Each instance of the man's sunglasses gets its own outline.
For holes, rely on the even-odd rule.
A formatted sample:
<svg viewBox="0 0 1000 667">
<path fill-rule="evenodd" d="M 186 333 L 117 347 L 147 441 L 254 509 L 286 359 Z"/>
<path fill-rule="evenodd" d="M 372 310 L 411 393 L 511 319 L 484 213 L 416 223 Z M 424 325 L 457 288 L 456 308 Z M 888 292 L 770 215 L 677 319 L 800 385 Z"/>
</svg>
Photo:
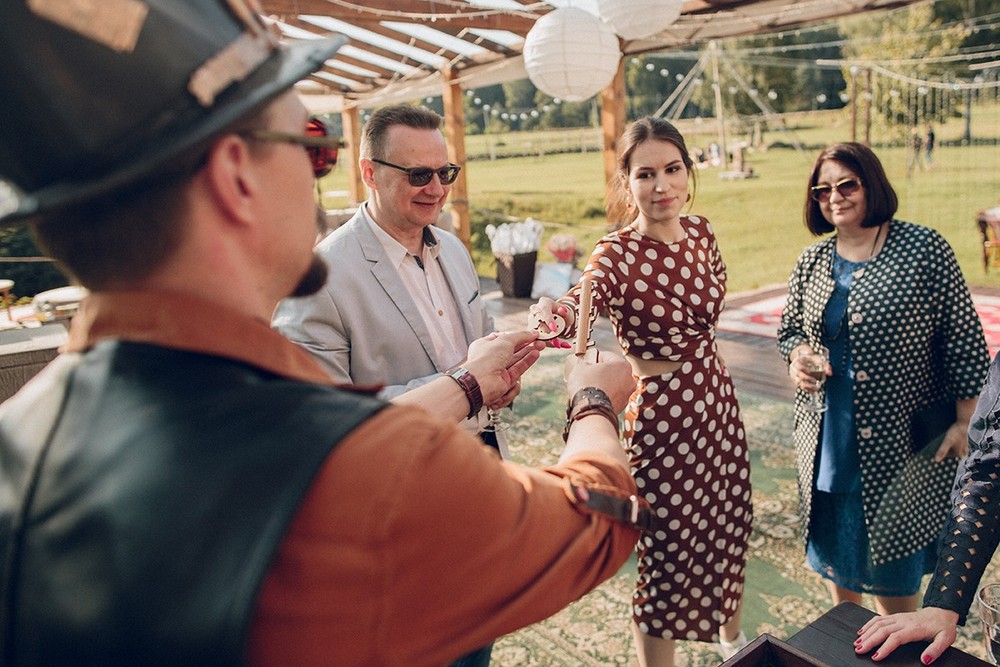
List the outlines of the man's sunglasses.
<svg viewBox="0 0 1000 667">
<path fill-rule="evenodd" d="M 372 158 L 372 162 L 397 169 L 407 174 L 409 184 L 414 187 L 423 187 L 430 183 L 436 173 L 442 185 L 450 185 L 455 181 L 462 167 L 450 163 L 446 166 L 438 169 L 433 169 L 426 167 L 413 167 L 407 168 L 381 160 Z"/>
<path fill-rule="evenodd" d="M 815 185 L 810 188 L 810 195 L 816 202 L 828 202 L 835 188 L 838 194 L 845 199 L 861 189 L 862 185 L 859 179 L 853 178 L 845 178 L 834 184 L 822 183 Z"/>
<path fill-rule="evenodd" d="M 339 138 L 331 135 L 331 130 L 324 120 L 317 117 L 308 119 L 305 135 L 264 130 L 249 130 L 243 135 L 256 140 L 297 144 L 304 147 L 311 161 L 314 174 L 317 179 L 329 173 L 336 164 L 341 142 Z"/>
</svg>

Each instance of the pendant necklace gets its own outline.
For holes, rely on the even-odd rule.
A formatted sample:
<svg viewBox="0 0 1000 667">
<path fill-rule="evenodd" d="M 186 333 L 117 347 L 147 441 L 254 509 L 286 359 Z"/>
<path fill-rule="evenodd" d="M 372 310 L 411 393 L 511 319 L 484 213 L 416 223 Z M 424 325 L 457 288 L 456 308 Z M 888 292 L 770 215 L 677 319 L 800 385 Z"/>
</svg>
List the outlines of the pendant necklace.
<svg viewBox="0 0 1000 667">
<path fill-rule="evenodd" d="M 876 248 L 881 235 L 882 229 L 885 223 L 879 225 L 875 238 L 871 247 L 869 255 L 863 266 L 853 271 L 852 276 L 856 279 L 860 278 L 864 273 L 867 265 L 874 257 L 876 253 Z"/>
</svg>

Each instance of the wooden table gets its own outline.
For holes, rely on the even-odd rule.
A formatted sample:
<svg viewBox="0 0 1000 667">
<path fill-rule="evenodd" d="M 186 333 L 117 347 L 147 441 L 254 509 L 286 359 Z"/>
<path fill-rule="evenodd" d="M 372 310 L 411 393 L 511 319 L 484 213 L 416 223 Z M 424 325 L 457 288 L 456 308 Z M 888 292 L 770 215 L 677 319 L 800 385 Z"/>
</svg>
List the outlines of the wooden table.
<svg viewBox="0 0 1000 667">
<path fill-rule="evenodd" d="M 916 642 L 897 648 L 890 657 L 877 663 L 870 660 L 870 655 L 858 656 L 854 651 L 853 643 L 861 626 L 876 614 L 853 603 L 844 602 L 832 609 L 787 640 L 788 644 L 832 667 L 873 667 L 877 665 L 904 667 L 923 667 L 919 656 L 928 643 Z M 934 667 L 990 667 L 989 663 L 952 647 L 933 663 Z"/>
</svg>

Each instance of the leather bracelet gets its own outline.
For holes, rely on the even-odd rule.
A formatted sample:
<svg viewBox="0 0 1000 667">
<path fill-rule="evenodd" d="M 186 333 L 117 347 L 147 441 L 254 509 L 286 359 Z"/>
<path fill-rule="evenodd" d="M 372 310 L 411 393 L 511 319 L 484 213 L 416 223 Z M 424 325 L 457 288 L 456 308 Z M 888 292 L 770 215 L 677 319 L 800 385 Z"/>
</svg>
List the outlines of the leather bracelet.
<svg viewBox="0 0 1000 667">
<path fill-rule="evenodd" d="M 600 415 L 606 418 L 613 426 L 617 435 L 619 431 L 619 425 L 617 413 L 613 408 L 610 399 L 604 391 L 596 387 L 585 387 L 577 392 L 569 402 L 567 406 L 567 418 L 563 433 L 563 439 L 567 442 L 571 424 L 584 417 L 594 415 Z"/>
<path fill-rule="evenodd" d="M 470 405 L 470 410 L 466 418 L 469 419 L 477 415 L 483 407 L 484 402 L 482 392 L 478 382 L 473 374 L 466 368 L 462 366 L 457 366 L 445 372 L 446 375 L 456 381 L 463 390 Z"/>
</svg>

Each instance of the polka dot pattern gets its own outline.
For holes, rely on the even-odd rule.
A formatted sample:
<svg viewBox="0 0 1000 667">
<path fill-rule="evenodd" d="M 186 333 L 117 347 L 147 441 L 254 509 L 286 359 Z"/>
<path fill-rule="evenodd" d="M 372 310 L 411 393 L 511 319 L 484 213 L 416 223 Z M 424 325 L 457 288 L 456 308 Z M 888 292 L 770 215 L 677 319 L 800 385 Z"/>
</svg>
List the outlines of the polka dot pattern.
<svg viewBox="0 0 1000 667">
<path fill-rule="evenodd" d="M 633 618 L 642 631 L 653 636 L 709 642 L 718 640 L 718 627 L 732 616 L 742 599 L 747 542 L 751 531 L 752 513 L 748 454 L 744 429 L 732 382 L 716 354 L 714 331 L 725 293 L 726 272 L 710 226 L 705 218 L 682 217 L 687 239 L 671 245 L 647 239 L 631 226 L 605 237 L 599 243 L 585 271 L 594 277 L 594 300 L 599 311 L 608 314 L 622 348 L 640 358 L 684 362 L 675 373 L 640 379 L 625 411 L 623 431 L 639 493 L 650 502 L 656 518 L 653 527 L 638 543 L 639 574 L 633 598 Z"/>
<path fill-rule="evenodd" d="M 863 503 L 873 564 L 879 565 L 914 553 L 936 539 L 948 513 L 950 491 L 958 464 L 954 458 L 937 463 L 915 456 L 910 435 L 910 416 L 918 407 L 949 398 L 973 398 L 979 395 L 989 362 L 985 338 L 969 292 L 949 244 L 935 230 L 896 220 L 890 222 L 884 247 L 852 284 L 845 317 L 855 379 L 855 424 L 860 449 Z M 785 359 L 795 346 L 820 339 L 824 307 L 833 291 L 832 260 L 835 235 L 804 250 L 789 280 L 789 293 L 778 334 L 778 346 Z M 797 392 L 794 436 L 798 468 L 800 526 L 805 540 L 808 536 L 815 458 L 820 436 L 821 416 L 805 410 L 808 394 Z"/>
</svg>

